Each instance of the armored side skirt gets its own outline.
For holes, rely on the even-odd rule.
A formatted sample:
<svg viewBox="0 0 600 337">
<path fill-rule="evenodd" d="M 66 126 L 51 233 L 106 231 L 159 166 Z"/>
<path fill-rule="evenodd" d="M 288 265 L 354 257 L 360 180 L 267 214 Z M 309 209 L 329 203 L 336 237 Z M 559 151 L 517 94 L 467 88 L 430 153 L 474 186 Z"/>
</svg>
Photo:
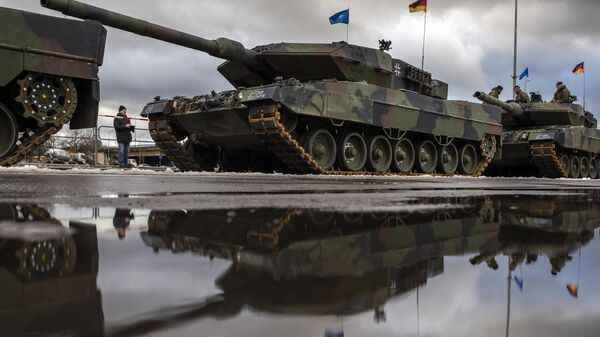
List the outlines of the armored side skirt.
<svg viewBox="0 0 600 337">
<path fill-rule="evenodd" d="M 495 107 L 461 101 L 450 101 L 432 98 L 405 91 L 385 89 L 365 83 L 329 81 L 302 83 L 295 81 L 287 81 L 265 86 L 239 90 L 232 95 L 237 100 L 227 102 L 215 107 L 214 102 L 210 102 L 210 97 L 200 97 L 194 100 L 200 108 L 174 112 L 171 116 L 181 128 L 208 143 L 214 143 L 228 147 L 259 149 L 261 142 L 254 137 L 248 123 L 248 107 L 273 104 L 278 104 L 283 114 L 296 115 L 309 123 L 317 121 L 329 123 L 329 125 L 354 124 L 364 129 L 373 128 L 384 129 L 388 132 L 414 132 L 432 136 L 438 136 L 475 141 L 481 140 L 486 134 L 499 136 L 503 130 L 500 122 L 501 110 Z"/>
</svg>

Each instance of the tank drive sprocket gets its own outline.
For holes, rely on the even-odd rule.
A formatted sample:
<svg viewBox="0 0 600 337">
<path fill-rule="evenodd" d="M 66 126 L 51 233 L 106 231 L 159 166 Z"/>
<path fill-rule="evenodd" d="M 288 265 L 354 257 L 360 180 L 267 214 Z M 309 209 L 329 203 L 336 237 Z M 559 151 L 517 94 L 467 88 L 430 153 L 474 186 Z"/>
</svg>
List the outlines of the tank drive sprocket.
<svg viewBox="0 0 600 337">
<path fill-rule="evenodd" d="M 68 77 L 36 73 L 29 73 L 22 79 L 17 81 L 19 88 L 19 95 L 14 99 L 23 105 L 23 117 L 35 119 L 39 126 L 51 124 L 58 127 L 69 122 L 73 115 L 77 106 L 77 91 L 74 83 L 72 79 Z"/>
</svg>

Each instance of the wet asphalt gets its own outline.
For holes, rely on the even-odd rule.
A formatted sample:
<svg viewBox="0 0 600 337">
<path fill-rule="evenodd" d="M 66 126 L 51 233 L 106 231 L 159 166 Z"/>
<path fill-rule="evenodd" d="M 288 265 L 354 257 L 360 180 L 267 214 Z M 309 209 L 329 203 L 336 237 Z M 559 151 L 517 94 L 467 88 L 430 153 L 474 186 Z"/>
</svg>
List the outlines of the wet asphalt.
<svg viewBox="0 0 600 337">
<path fill-rule="evenodd" d="M 213 209 L 273 207 L 280 208 L 299 207 L 366 211 L 387 208 L 391 210 L 402 206 L 407 199 L 458 196 L 456 197 L 487 195 L 540 195 L 574 193 L 584 189 L 600 189 L 600 180 L 543 179 L 535 178 L 501 178 L 419 177 L 322 176 L 267 174 L 176 173 L 133 171 L 108 171 L 78 170 L 74 172 L 64 171 L 2 169 L 0 173 L 0 202 L 62 203 L 77 206 L 117 206 L 123 204 L 122 197 L 127 197 L 127 206 L 157 209 L 190 208 Z"/>
</svg>

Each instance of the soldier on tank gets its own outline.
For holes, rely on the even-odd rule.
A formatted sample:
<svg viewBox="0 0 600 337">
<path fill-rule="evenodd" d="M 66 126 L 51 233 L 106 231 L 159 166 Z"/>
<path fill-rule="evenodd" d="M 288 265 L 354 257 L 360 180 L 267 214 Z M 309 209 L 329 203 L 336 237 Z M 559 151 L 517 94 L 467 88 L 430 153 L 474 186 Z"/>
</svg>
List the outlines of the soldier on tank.
<svg viewBox="0 0 600 337">
<path fill-rule="evenodd" d="M 554 95 L 552 102 L 565 103 L 572 103 L 571 96 L 569 89 L 562 82 L 558 82 L 557 84 L 556 82 L 556 89 L 557 89 Z"/>
<path fill-rule="evenodd" d="M 503 90 L 503 87 L 500 85 L 499 85 L 495 87 L 490 91 L 489 96 L 491 96 L 495 98 L 499 99 L 499 97 Z"/>
<path fill-rule="evenodd" d="M 518 85 L 514 87 L 515 99 L 513 100 L 517 103 L 528 103 L 529 101 L 529 95 L 523 91 L 521 89 Z"/>
</svg>

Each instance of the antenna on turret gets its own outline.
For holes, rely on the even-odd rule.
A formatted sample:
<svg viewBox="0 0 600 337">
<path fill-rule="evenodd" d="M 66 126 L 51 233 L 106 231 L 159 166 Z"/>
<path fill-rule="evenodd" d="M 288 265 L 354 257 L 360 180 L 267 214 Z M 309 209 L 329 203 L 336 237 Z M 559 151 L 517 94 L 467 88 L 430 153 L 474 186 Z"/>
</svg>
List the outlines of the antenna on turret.
<svg viewBox="0 0 600 337">
<path fill-rule="evenodd" d="M 392 49 L 391 46 L 392 43 L 391 40 L 380 39 L 382 40 L 378 40 L 379 44 L 379 50 L 382 51 L 388 51 Z"/>
</svg>

